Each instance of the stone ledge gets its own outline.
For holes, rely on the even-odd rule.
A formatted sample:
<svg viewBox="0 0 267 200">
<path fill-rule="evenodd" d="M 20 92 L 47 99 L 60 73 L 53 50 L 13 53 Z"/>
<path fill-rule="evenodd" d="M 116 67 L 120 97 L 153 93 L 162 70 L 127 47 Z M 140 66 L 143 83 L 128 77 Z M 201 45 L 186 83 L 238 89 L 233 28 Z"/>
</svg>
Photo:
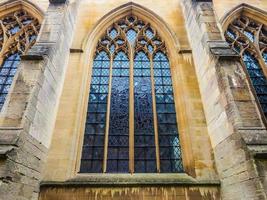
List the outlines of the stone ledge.
<svg viewBox="0 0 267 200">
<path fill-rule="evenodd" d="M 77 49 L 71 48 L 70 51 L 70 53 L 83 53 L 84 52 L 83 49 Z"/>
<path fill-rule="evenodd" d="M 248 145 L 248 148 L 250 152 L 251 152 L 255 159 L 267 159 L 267 145 Z"/>
<path fill-rule="evenodd" d="M 246 144 L 251 145 L 267 145 L 267 130 L 265 128 L 257 127 L 249 127 L 245 128 L 240 128 L 238 129 L 241 134 L 242 137 L 246 143 Z"/>
<path fill-rule="evenodd" d="M 193 186 L 211 186 L 220 187 L 220 180 L 198 180 L 191 177 L 184 173 L 180 174 L 143 174 L 132 174 L 134 175 L 128 174 L 82 174 L 84 175 L 78 174 L 75 178 L 64 181 L 45 181 L 41 182 L 41 187 L 72 187 L 95 186 L 102 187 L 109 186 L 143 186 L 147 185 L 154 186 L 171 186 L 178 185 L 186 186 L 184 185 Z"/>
<path fill-rule="evenodd" d="M 181 49 L 181 51 L 180 49 L 178 53 L 181 54 L 188 53 L 192 53 L 192 49 Z"/>
<path fill-rule="evenodd" d="M 26 55 L 22 55 L 21 58 L 23 60 L 44 60 L 44 57 L 50 56 L 48 55 L 52 53 L 51 51 L 55 44 L 56 43 L 42 43 L 38 42 L 40 43 L 36 43 L 29 51 Z"/>
<path fill-rule="evenodd" d="M 33 60 L 31 61 L 36 60 L 42 60 L 45 58 L 41 55 L 35 54 L 29 54 L 27 55 L 23 55 L 21 56 L 21 60 Z"/>
<path fill-rule="evenodd" d="M 69 0 L 50 0 L 48 1 L 52 4 L 61 4 L 68 3 Z"/>
<path fill-rule="evenodd" d="M 10 145 L 1 146 L 0 144 L 0 158 L 6 158 L 8 153 L 8 152 L 12 151 L 15 147 Z"/>
<path fill-rule="evenodd" d="M 19 134 L 21 133 L 22 129 L 22 128 L 13 129 L 11 128 L 7 128 L 5 129 L 1 128 L 0 131 L 0 145 L 16 145 L 17 142 L 19 138 Z"/>
<path fill-rule="evenodd" d="M 225 41 L 208 41 L 208 46 L 212 54 L 221 58 L 228 59 L 240 59 L 240 56 L 233 50 L 231 48 L 227 42 Z"/>
</svg>

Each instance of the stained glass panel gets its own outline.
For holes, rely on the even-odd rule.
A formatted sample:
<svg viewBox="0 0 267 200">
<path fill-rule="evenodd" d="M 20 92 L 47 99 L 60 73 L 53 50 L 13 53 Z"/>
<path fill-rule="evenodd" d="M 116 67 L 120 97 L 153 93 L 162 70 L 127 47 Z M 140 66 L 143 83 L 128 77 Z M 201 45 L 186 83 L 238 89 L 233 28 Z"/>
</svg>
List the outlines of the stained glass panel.
<svg viewBox="0 0 267 200">
<path fill-rule="evenodd" d="M 137 34 L 135 30 L 131 29 L 129 29 L 126 34 L 127 36 L 127 38 L 131 45 L 132 44 L 135 42 L 136 36 Z"/>
<path fill-rule="evenodd" d="M 172 83 L 170 71 L 169 62 L 166 56 L 162 52 L 157 52 L 154 58 L 154 79 L 155 83 L 156 103 L 158 123 L 159 151 L 160 149 L 160 164 L 161 168 L 160 171 L 164 173 L 169 172 L 182 172 L 183 170 L 181 153 L 181 149 L 178 132 L 175 107 L 173 94 L 172 87 Z"/>
<path fill-rule="evenodd" d="M 267 51 L 265 52 L 263 52 L 263 57 L 264 61 L 266 64 L 267 66 Z"/>
<path fill-rule="evenodd" d="M 111 101 L 110 110 L 110 116 L 108 148 L 107 172 L 116 173 L 120 172 L 121 173 L 129 172 L 129 60 L 124 52 L 119 52 L 116 56 L 113 62 L 112 81 Z"/>
<path fill-rule="evenodd" d="M 156 31 L 147 23 L 133 15 L 130 15 L 116 22 L 111 26 L 103 37 L 98 41 L 97 52 L 99 52 L 94 61 L 93 72 L 90 91 L 86 126 L 81 165 L 81 172 L 94 173 L 102 172 L 113 173 L 154 173 L 160 171 L 164 173 L 177 172 L 182 172 L 183 170 L 180 145 L 177 126 L 173 92 L 171 76 L 168 59 L 162 52 L 167 52 L 164 42 L 160 38 Z M 126 52 L 135 52 L 131 61 Z M 156 52 L 157 51 L 156 55 L 153 60 L 148 59 Z M 151 76 L 153 71 L 150 66 L 154 66 L 154 77 Z M 157 142 L 155 135 L 159 137 L 159 147 Z M 130 143 L 129 138 L 133 138 L 134 143 Z M 129 104 L 133 105 L 134 110 L 130 109 Z M 104 51 L 109 52 L 111 59 L 108 56 Z M 135 130 L 128 130 L 132 125 Z M 161 151 L 156 156 L 156 149 Z M 159 170 L 157 163 L 162 164 Z M 109 75 L 112 75 L 112 80 L 109 80 Z M 133 157 L 128 154 L 133 151 Z M 134 169 L 130 168 L 134 162 Z M 154 78 L 155 85 L 151 82 Z M 112 71 L 109 70 L 110 66 L 112 66 Z M 130 118 L 135 120 L 129 121 Z M 105 115 L 109 112 L 109 116 Z M 153 126 L 157 123 L 157 127 Z M 102 169 L 103 166 L 107 168 Z"/>
<path fill-rule="evenodd" d="M 114 39 L 116 37 L 118 33 L 116 29 L 114 28 L 112 28 L 109 33 L 110 38 Z"/>
<path fill-rule="evenodd" d="M 135 163 L 135 172 L 139 173 L 152 172 L 156 172 L 156 159 L 155 146 L 154 127 L 152 103 L 151 83 L 150 66 L 150 62 L 147 56 L 144 52 L 138 52 L 134 60 L 134 112 L 134 118 L 135 122 L 134 137 L 135 157 L 134 155 Z"/>
<path fill-rule="evenodd" d="M 8 56 L 4 61 L 0 69 L 0 110 L 1 110 L 5 101 L 7 95 L 9 91 L 9 89 L 11 85 L 18 66 L 20 62 L 20 57 L 19 53 L 15 53 Z"/>
<path fill-rule="evenodd" d="M 105 129 L 106 116 L 107 106 L 108 88 L 110 65 L 110 60 L 106 52 L 102 51 L 96 56 L 94 61 L 93 68 L 91 83 L 90 89 L 89 100 L 85 130 L 84 139 L 80 172 L 94 173 L 98 173 L 103 172 L 102 166 L 103 166 L 104 147 Z"/>
<path fill-rule="evenodd" d="M 249 31 L 244 31 L 244 33 L 251 42 L 254 42 L 254 34 Z"/>
<path fill-rule="evenodd" d="M 257 96 L 262 107 L 262 109 L 266 117 L 267 117 L 267 83 L 266 78 L 256 58 L 249 53 L 250 52 L 245 52 L 243 56 L 243 60 L 247 69 L 249 75 L 252 83 L 256 92 Z"/>
</svg>

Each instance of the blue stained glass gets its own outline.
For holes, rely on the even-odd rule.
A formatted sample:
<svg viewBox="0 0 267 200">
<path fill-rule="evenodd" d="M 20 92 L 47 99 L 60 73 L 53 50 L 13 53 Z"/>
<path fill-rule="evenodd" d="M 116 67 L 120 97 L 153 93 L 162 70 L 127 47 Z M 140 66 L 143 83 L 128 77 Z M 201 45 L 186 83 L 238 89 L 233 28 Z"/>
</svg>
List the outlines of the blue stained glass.
<svg viewBox="0 0 267 200">
<path fill-rule="evenodd" d="M 98 173 L 103 172 L 102 166 L 104 166 L 104 149 L 107 148 L 106 173 L 129 173 L 129 120 L 130 114 L 134 115 L 134 173 L 153 173 L 157 172 L 157 163 L 156 148 L 160 149 L 160 162 L 161 166 L 160 171 L 164 173 L 177 172 L 183 172 L 180 144 L 177 125 L 170 68 L 167 56 L 161 52 L 156 53 L 152 61 L 149 56 L 155 53 L 154 45 L 158 46 L 162 43 L 154 30 L 136 17 L 129 16 L 121 20 L 108 31 L 108 36 L 103 37 L 100 43 L 107 47 L 112 56 L 113 60 L 111 61 L 106 52 L 102 50 L 95 58 L 93 64 L 92 74 L 85 130 L 80 172 L 93 173 Z M 143 46 L 148 52 L 135 52 L 133 71 L 133 75 L 134 113 L 129 112 L 130 72 L 130 61 L 128 56 L 121 47 L 126 42 L 122 39 L 125 34 L 129 43 L 133 46 L 137 37 L 137 30 L 145 34 L 145 38 L 141 38 L 138 44 Z M 154 126 L 157 126 L 159 134 L 159 146 L 156 147 Z M 152 78 L 155 84 L 155 98 L 152 94 Z M 151 76 L 151 69 L 152 65 L 154 69 L 154 77 Z M 154 122 L 154 115 L 157 115 L 157 125 Z M 109 112 L 107 112 L 108 101 L 110 101 Z M 106 126 L 106 119 L 109 119 L 108 129 Z M 153 103 L 156 103 L 156 111 L 153 107 Z M 110 70 L 110 63 L 112 63 L 112 70 Z M 119 31 L 114 27 L 120 27 Z M 99 45 L 97 49 L 103 49 Z M 112 80 L 108 79 L 112 74 Z M 7 68 L 10 63 L 6 63 Z M 117 47 L 122 50 L 118 51 Z M 106 143 L 107 147 L 103 148 Z M 0 83 L 4 81 L 0 79 Z M 8 73 L 4 71 L 1 73 Z"/>
<path fill-rule="evenodd" d="M 116 29 L 114 28 L 112 28 L 109 33 L 110 38 L 114 39 L 116 37 L 118 33 Z"/>
<path fill-rule="evenodd" d="M 106 52 L 101 51 L 94 60 L 92 74 L 92 78 L 91 82 L 88 106 L 87 116 L 85 129 L 84 140 L 81 163 L 80 172 L 93 173 L 99 173 L 103 171 L 102 166 L 103 166 L 104 146 L 105 130 L 106 114 L 107 104 L 108 86 L 109 74 L 110 60 Z"/>
<path fill-rule="evenodd" d="M 267 116 L 267 81 L 265 76 L 262 70 L 259 65 L 258 60 L 248 52 L 245 52 L 243 56 L 243 60 L 247 69 L 249 75 L 253 86 L 255 90 L 265 116 L 266 118 Z"/>
<path fill-rule="evenodd" d="M 125 44 L 124 43 L 124 41 L 120 39 L 115 42 L 119 45 Z"/>
<path fill-rule="evenodd" d="M 35 35 L 30 35 L 29 37 L 29 41 L 32 42 L 35 40 L 36 40 L 37 36 Z"/>
<path fill-rule="evenodd" d="M 263 54 L 262 55 L 265 62 L 267 65 L 267 52 L 263 52 Z"/>
<path fill-rule="evenodd" d="M 115 49 L 115 45 L 113 44 L 112 44 L 109 49 L 112 54 L 114 53 Z"/>
<path fill-rule="evenodd" d="M 21 28 L 19 27 L 21 26 L 17 25 L 13 27 L 8 31 L 13 35 L 19 32 Z"/>
<path fill-rule="evenodd" d="M 107 172 L 116 173 L 124 173 L 129 172 L 129 136 L 129 60 L 124 52 L 119 52 L 115 57 L 113 64 L 112 84 L 110 112 L 109 138 L 108 143 L 108 147 Z"/>
<path fill-rule="evenodd" d="M 128 18 L 128 20 L 131 24 L 132 23 L 135 21 L 135 18 L 131 16 L 131 17 Z"/>
<path fill-rule="evenodd" d="M 22 20 L 23 25 L 26 25 L 32 22 L 32 19 L 26 19 Z"/>
<path fill-rule="evenodd" d="M 237 38 L 236 37 L 236 35 L 232 30 L 228 29 L 226 33 L 229 34 L 227 35 L 233 39 Z"/>
<path fill-rule="evenodd" d="M 128 30 L 126 36 L 127 34 L 127 38 L 130 44 L 134 44 L 134 43 L 136 39 L 137 34 L 135 30 L 134 29 L 130 29 Z"/>
<path fill-rule="evenodd" d="M 171 172 L 182 172 L 183 170 L 182 160 L 181 153 L 181 148 L 179 138 L 176 116 L 172 86 L 171 74 L 168 60 L 166 56 L 162 52 L 158 52 L 154 57 L 154 78 L 156 97 L 156 106 L 158 122 L 159 149 L 160 151 L 160 164 L 161 168 L 160 171 L 164 173 Z"/>
<path fill-rule="evenodd" d="M 149 45 L 148 48 L 149 53 L 152 54 L 154 50 L 153 46 L 151 45 Z"/>
<path fill-rule="evenodd" d="M 146 36 L 150 39 L 152 39 L 154 36 L 153 30 L 150 28 L 149 27 L 146 31 Z"/>
<path fill-rule="evenodd" d="M 135 127 L 134 131 L 135 133 L 135 157 L 135 172 L 139 173 L 150 172 L 156 172 L 156 158 L 154 136 L 154 128 L 152 102 L 151 84 L 150 69 L 150 62 L 147 56 L 144 52 L 140 52 L 135 56 L 134 63 L 134 101 L 135 113 L 134 111 Z"/>
<path fill-rule="evenodd" d="M 162 43 L 161 41 L 156 39 L 157 40 L 153 40 L 154 44 L 159 45 Z"/>
<path fill-rule="evenodd" d="M 144 45 L 148 44 L 147 43 L 147 41 L 145 40 L 141 40 L 140 43 Z"/>
<path fill-rule="evenodd" d="M 4 103 L 7 95 L 9 91 L 11 85 L 15 74 L 17 70 L 18 66 L 20 62 L 20 57 L 19 53 L 15 53 L 10 55 L 4 60 L 4 61 L 0 69 L 0 97 L 1 95 L 0 102 L 0 109 L 2 109 Z"/>
<path fill-rule="evenodd" d="M 252 33 L 248 31 L 244 31 L 244 33 L 249 39 L 250 40 L 253 42 L 254 42 L 254 37 L 253 33 Z"/>
</svg>

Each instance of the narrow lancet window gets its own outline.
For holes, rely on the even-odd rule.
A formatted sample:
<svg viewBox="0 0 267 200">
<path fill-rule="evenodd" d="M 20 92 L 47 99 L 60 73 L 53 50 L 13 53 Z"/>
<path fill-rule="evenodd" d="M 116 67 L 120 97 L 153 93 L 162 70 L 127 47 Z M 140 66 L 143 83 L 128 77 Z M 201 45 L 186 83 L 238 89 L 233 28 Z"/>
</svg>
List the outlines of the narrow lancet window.
<svg viewBox="0 0 267 200">
<path fill-rule="evenodd" d="M 106 121 L 107 105 L 109 82 L 110 64 L 110 60 L 108 55 L 105 51 L 101 51 L 101 52 L 97 54 L 94 60 L 92 74 L 90 90 L 87 115 L 87 120 L 85 125 L 85 129 L 83 149 L 81 164 L 81 172 L 95 173 L 103 171 L 102 164 L 103 166 L 104 148 L 105 133 Z"/>
<path fill-rule="evenodd" d="M 153 106 L 152 98 L 151 75 L 150 62 L 148 56 L 143 52 L 138 52 L 135 57 L 134 62 L 134 106 L 135 108 L 134 113 L 135 117 L 134 118 L 135 122 L 134 135 L 135 140 L 134 147 L 135 156 L 134 160 L 135 164 L 135 172 L 156 172 L 156 159 L 155 140 L 154 133 Z"/>
<path fill-rule="evenodd" d="M 113 62 L 112 73 L 111 99 L 110 110 L 110 116 L 108 142 L 108 153 L 107 168 L 107 172 L 129 172 L 129 110 L 129 60 L 127 56 L 124 52 L 119 52 L 115 57 Z"/>
</svg>

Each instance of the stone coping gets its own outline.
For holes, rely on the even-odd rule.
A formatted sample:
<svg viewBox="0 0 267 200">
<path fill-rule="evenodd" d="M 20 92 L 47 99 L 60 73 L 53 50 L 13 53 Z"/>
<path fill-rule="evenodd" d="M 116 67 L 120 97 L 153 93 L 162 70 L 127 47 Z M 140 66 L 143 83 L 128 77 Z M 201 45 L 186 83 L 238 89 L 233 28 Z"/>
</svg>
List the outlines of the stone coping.
<svg viewBox="0 0 267 200">
<path fill-rule="evenodd" d="M 140 186 L 144 185 L 163 186 L 203 186 L 203 187 L 207 186 L 220 187 L 220 180 L 198 180 L 184 173 L 178 174 L 163 174 L 141 173 L 139 174 L 79 174 L 75 177 L 71 179 L 64 181 L 45 181 L 41 182 L 41 187 L 69 187 L 92 186 L 113 186 L 111 187 L 118 186 Z"/>
</svg>

